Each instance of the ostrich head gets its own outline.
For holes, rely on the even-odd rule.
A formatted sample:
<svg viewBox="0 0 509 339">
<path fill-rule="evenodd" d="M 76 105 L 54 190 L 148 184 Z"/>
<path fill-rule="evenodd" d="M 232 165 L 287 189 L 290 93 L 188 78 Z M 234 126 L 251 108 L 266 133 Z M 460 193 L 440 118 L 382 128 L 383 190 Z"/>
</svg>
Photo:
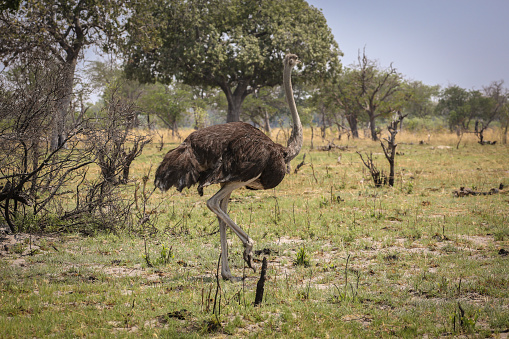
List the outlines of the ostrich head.
<svg viewBox="0 0 509 339">
<path fill-rule="evenodd" d="M 288 67 L 292 68 L 301 62 L 299 61 L 297 55 L 293 54 L 287 54 L 284 59 L 284 63 L 285 69 Z"/>
</svg>

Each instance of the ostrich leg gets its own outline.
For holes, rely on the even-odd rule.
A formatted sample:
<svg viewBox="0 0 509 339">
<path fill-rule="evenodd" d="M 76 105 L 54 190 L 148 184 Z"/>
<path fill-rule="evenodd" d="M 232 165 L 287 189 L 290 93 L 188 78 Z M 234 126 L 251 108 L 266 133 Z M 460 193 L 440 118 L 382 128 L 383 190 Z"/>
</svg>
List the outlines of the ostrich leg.
<svg viewBox="0 0 509 339">
<path fill-rule="evenodd" d="M 227 201 L 223 202 L 224 199 L 230 196 L 231 192 L 236 189 L 244 186 L 257 179 L 256 177 L 251 180 L 246 182 L 235 182 L 225 183 L 223 187 L 212 197 L 207 201 L 207 205 L 210 210 L 216 214 L 223 223 L 220 222 L 221 242 L 222 249 L 227 248 L 226 237 L 226 229 L 225 225 L 231 228 L 237 235 L 242 242 L 245 248 L 244 253 L 244 259 L 249 267 L 255 270 L 252 261 L 252 249 L 254 242 L 245 231 L 244 231 L 228 216 L 227 211 L 223 211 L 222 206 L 227 206 Z M 225 266 L 228 267 L 227 265 L 227 251 L 223 251 L 222 276 L 226 279 L 231 279 L 231 273 L 228 277 L 229 270 L 224 271 Z M 221 232 L 222 228 L 225 232 Z"/>
<path fill-rule="evenodd" d="M 231 273 L 228 262 L 228 248 L 226 230 L 227 224 L 218 216 L 220 235 L 221 251 L 222 255 L 221 262 L 221 274 L 224 279 L 229 280 L 233 280 L 234 278 Z M 228 194 L 221 200 L 220 205 L 221 210 L 225 213 L 229 212 L 228 211 L 228 205 L 229 199 L 231 194 Z"/>
</svg>

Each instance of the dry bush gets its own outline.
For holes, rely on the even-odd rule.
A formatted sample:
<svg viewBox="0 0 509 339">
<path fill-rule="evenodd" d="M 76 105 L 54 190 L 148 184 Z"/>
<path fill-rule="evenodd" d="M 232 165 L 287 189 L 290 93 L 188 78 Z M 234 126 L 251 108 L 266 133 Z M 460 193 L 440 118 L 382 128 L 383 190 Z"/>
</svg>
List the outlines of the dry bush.
<svg viewBox="0 0 509 339">
<path fill-rule="evenodd" d="M 13 68 L 0 76 L 0 206 L 3 218 L 13 232 L 23 231 L 30 227 L 59 229 L 71 227 L 90 229 L 114 229 L 130 225 L 133 197 L 122 198 L 122 185 L 128 182 L 130 165 L 151 139 L 134 135 L 130 127 L 137 110 L 131 104 L 122 102 L 113 95 L 106 105 L 102 116 L 92 120 L 73 119 L 74 123 L 67 122 L 67 135 L 56 149 L 51 149 L 49 140 L 54 126 L 54 117 L 57 103 L 65 93 L 62 86 L 65 75 L 51 60 L 32 57 L 31 61 Z M 95 163 L 101 168 L 101 177 L 89 175 L 89 167 Z"/>
</svg>

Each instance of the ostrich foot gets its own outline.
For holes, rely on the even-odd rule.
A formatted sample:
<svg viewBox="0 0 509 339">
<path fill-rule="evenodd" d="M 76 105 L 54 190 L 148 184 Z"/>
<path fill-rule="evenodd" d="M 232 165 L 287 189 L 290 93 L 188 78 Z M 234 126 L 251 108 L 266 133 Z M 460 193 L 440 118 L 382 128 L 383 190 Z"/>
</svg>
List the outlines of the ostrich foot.
<svg viewBox="0 0 509 339">
<path fill-rule="evenodd" d="M 232 275 L 229 269 L 230 268 L 222 268 L 221 273 L 222 279 L 225 280 L 233 282 L 238 282 L 243 280 L 242 278 L 236 277 Z"/>
<path fill-rule="evenodd" d="M 245 248 L 243 256 L 249 268 L 253 269 L 254 272 L 256 272 L 256 269 L 253 264 L 253 260 L 252 248 L 254 244 L 254 243 L 250 238 L 246 244 L 245 243 Z"/>
<path fill-rule="evenodd" d="M 236 277 L 232 275 L 231 274 L 227 275 L 222 274 L 223 281 L 224 280 L 225 280 L 233 282 L 239 282 L 243 280 L 243 278 L 237 277 Z"/>
</svg>

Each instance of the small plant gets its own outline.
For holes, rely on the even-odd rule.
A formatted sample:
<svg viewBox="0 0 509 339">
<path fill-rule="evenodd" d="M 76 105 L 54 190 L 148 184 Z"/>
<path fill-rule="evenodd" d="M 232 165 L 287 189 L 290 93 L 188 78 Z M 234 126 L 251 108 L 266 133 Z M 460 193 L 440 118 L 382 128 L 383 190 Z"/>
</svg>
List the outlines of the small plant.
<svg viewBox="0 0 509 339">
<path fill-rule="evenodd" d="M 294 261 L 294 265 L 297 266 L 302 266 L 309 267 L 310 265 L 310 260 L 309 256 L 306 251 L 305 247 L 301 247 L 297 253 L 296 255 L 296 259 Z"/>
<path fill-rule="evenodd" d="M 210 319 L 203 321 L 201 326 L 202 326 L 200 330 L 198 331 L 202 334 L 206 334 L 213 333 L 219 331 L 222 327 L 221 322 L 215 317 L 210 317 Z"/>
<path fill-rule="evenodd" d="M 469 333 L 473 333 L 475 330 L 475 326 L 477 322 L 479 315 L 479 311 L 475 312 L 472 318 L 468 317 L 465 312 L 460 303 L 458 301 L 458 307 L 451 316 L 451 320 L 454 332 Z"/>
<path fill-rule="evenodd" d="M 320 208 L 324 208 L 328 206 L 330 203 L 329 199 L 325 198 L 327 197 L 322 196 L 319 202 L 319 206 Z"/>
<path fill-rule="evenodd" d="M 438 290 L 444 293 L 447 293 L 449 285 L 449 281 L 446 277 L 442 277 L 441 279 L 442 280 L 438 282 Z"/>
<path fill-rule="evenodd" d="M 25 248 L 25 245 L 22 243 L 16 243 L 11 249 L 13 253 L 20 254 L 22 254 Z"/>
<path fill-rule="evenodd" d="M 414 186 L 412 182 L 408 182 L 406 186 L 406 193 L 409 194 L 413 193 Z"/>
<path fill-rule="evenodd" d="M 158 258 L 156 258 L 153 262 L 151 259 L 150 253 L 147 249 L 146 242 L 145 240 L 145 254 L 142 256 L 146 263 L 148 267 L 160 266 L 164 266 L 170 263 L 171 260 L 174 259 L 174 254 L 172 250 L 172 246 L 171 245 L 169 249 L 164 245 L 163 245 Z"/>
<path fill-rule="evenodd" d="M 324 264 L 322 269 L 323 271 L 324 272 L 335 271 L 336 267 L 333 263 L 326 263 L 328 264 Z"/>
<path fill-rule="evenodd" d="M 164 244 L 160 252 L 160 256 L 155 260 L 154 264 L 157 265 L 164 265 L 162 266 L 169 264 L 169 263 L 173 258 L 174 260 L 174 255 L 172 250 L 172 246 L 169 247 L 171 248 L 167 248 Z"/>
<path fill-rule="evenodd" d="M 422 232 L 418 229 L 414 227 L 408 229 L 403 232 L 405 237 L 411 240 L 416 240 L 421 238 L 422 236 Z"/>
<path fill-rule="evenodd" d="M 442 251 L 448 253 L 453 253 L 458 252 L 458 249 L 453 245 L 449 243 L 447 244 L 441 248 Z"/>
<path fill-rule="evenodd" d="M 493 233 L 495 242 L 496 241 L 503 241 L 508 238 L 509 238 L 509 229 L 505 228 L 503 228 L 498 230 L 497 230 Z"/>
<path fill-rule="evenodd" d="M 349 232 L 342 236 L 343 241 L 345 244 L 349 244 L 353 243 L 357 239 L 356 235 L 353 231 L 349 231 Z"/>
<path fill-rule="evenodd" d="M 242 319 L 238 314 L 233 320 L 232 320 L 225 326 L 224 331 L 225 333 L 230 335 L 234 335 L 237 328 L 240 328 L 244 326 L 244 323 Z"/>
</svg>

